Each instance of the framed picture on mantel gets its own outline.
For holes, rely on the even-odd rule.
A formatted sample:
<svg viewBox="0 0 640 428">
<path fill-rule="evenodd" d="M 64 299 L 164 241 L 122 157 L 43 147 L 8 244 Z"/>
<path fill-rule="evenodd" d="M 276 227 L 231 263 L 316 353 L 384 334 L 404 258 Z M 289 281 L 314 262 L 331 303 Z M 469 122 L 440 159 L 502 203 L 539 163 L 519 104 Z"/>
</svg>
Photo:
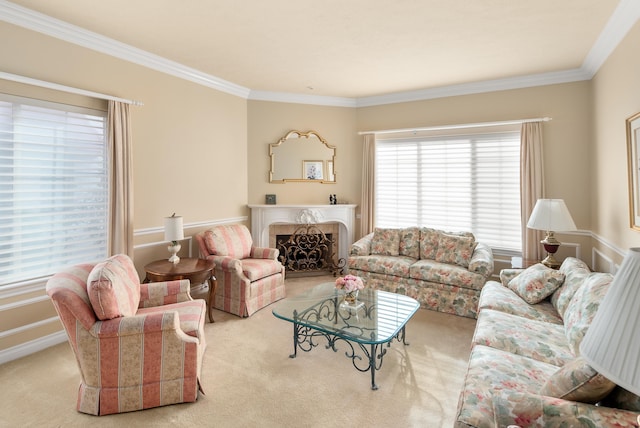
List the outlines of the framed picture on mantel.
<svg viewBox="0 0 640 428">
<path fill-rule="evenodd" d="M 629 191 L 630 224 L 630 228 L 640 231 L 640 140 L 640 113 L 637 113 L 626 120 L 627 138 L 628 169 Z"/>
</svg>

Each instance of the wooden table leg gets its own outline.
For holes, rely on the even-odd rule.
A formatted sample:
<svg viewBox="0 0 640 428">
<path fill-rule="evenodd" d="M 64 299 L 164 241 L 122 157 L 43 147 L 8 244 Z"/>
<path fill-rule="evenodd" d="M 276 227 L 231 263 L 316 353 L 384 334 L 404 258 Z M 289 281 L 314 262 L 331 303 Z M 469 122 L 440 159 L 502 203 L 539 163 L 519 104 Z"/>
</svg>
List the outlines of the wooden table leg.
<svg viewBox="0 0 640 428">
<path fill-rule="evenodd" d="M 208 281 L 209 283 L 209 288 L 207 300 L 207 311 L 209 320 L 212 324 L 215 322 L 213 318 L 212 311 L 212 299 L 215 299 L 215 294 L 217 286 L 217 280 L 215 276 L 211 275 Z"/>
</svg>

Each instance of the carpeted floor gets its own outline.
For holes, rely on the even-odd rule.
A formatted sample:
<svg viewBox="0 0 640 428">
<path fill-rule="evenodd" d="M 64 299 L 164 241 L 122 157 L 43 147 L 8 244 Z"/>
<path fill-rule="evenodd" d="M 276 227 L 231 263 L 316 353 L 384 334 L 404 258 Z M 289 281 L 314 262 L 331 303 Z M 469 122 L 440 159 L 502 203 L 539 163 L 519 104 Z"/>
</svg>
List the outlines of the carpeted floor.
<svg viewBox="0 0 640 428">
<path fill-rule="evenodd" d="M 395 341 L 385 356 L 381 370 L 376 373 L 377 392 L 370 389 L 370 374 L 358 372 L 344 355 L 344 344 L 335 352 L 320 345 L 309 353 L 299 351 L 296 359 L 288 358 L 293 349 L 291 324 L 274 317 L 269 306 L 246 320 L 214 310 L 215 323 L 205 325 L 208 347 L 204 358 L 202 383 L 205 393 L 194 403 L 175 405 L 122 414 L 99 417 L 82 414 L 75 410 L 79 373 L 69 345 L 64 343 L 15 361 L 0 365 L 0 427 L 139 427 L 190 426 L 227 427 L 451 427 L 454 420 L 458 396 L 465 374 L 475 320 L 420 309 L 407 325 L 407 347 Z M 290 296 L 321 282 L 332 281 L 332 277 L 287 278 L 287 291 Z"/>
</svg>

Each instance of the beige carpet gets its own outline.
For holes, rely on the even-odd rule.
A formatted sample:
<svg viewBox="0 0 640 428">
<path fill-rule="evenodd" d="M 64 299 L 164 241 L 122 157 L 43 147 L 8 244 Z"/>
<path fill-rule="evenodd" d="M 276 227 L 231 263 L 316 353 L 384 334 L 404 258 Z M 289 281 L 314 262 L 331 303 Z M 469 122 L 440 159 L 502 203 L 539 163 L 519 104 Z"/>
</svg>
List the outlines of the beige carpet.
<svg viewBox="0 0 640 428">
<path fill-rule="evenodd" d="M 246 320 L 214 310 L 215 323 L 205 325 L 208 345 L 204 360 L 202 384 L 206 394 L 193 403 L 176 405 L 123 414 L 99 417 L 78 413 L 75 409 L 79 373 L 69 345 L 64 343 L 35 354 L 0 366 L 0 427 L 136 427 L 140 426 L 273 427 L 452 427 L 458 396 L 464 377 L 475 320 L 420 309 L 407 325 L 408 347 L 395 341 L 385 356 L 381 370 L 376 373 L 377 392 L 370 389 L 370 374 L 358 372 L 344 354 L 346 345 L 338 343 L 338 353 L 326 348 L 324 340 L 310 352 L 299 351 L 295 360 L 288 357 L 292 350 L 292 324 L 274 317 L 268 306 Z M 286 280 L 288 294 L 292 295 L 320 282 L 331 281 L 333 277 L 307 277 Z"/>
</svg>

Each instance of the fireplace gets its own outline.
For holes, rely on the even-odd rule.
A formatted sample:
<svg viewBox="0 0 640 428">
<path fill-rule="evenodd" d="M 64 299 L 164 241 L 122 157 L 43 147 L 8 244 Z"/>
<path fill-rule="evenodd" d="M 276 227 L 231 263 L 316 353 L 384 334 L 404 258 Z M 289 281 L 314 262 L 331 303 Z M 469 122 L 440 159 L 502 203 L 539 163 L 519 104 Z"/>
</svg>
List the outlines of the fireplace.
<svg viewBox="0 0 640 428">
<path fill-rule="evenodd" d="M 337 223 L 325 223 L 321 224 L 286 224 L 270 225 L 270 247 L 279 249 L 279 259 L 285 267 L 288 275 L 310 275 L 321 274 L 329 272 L 335 276 L 340 273 L 346 264 L 346 260 L 337 258 L 339 227 Z"/>
</svg>

